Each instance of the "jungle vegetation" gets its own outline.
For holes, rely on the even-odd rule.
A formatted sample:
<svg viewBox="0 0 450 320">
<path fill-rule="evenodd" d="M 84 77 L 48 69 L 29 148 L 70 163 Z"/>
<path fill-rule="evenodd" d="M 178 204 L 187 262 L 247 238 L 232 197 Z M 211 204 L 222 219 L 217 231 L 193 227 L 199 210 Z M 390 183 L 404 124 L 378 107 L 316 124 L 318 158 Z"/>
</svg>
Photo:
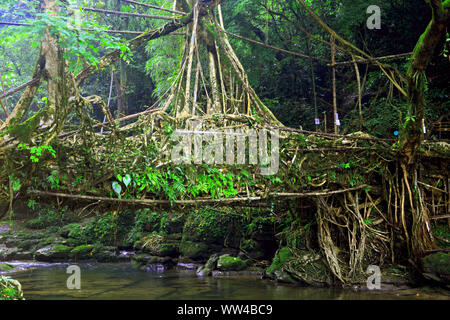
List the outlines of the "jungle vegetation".
<svg viewBox="0 0 450 320">
<path fill-rule="evenodd" d="M 0 0 L 0 75 L 1 79 L 0 146 L 1 215 L 13 214 L 13 201 L 24 198 L 31 208 L 40 201 L 66 201 L 73 207 L 80 206 L 76 201 L 89 201 L 115 213 L 129 205 L 157 206 L 246 205 L 252 201 L 263 202 L 272 218 L 282 222 L 279 230 L 292 255 L 281 247 L 273 261 L 288 263 L 291 274 L 303 274 L 296 251 L 297 241 L 323 255 L 334 277 L 346 284 L 372 262 L 399 261 L 412 264 L 419 269 L 422 256 L 443 248 L 431 229 L 447 228 L 447 224 L 433 221 L 448 208 L 448 130 L 450 75 L 449 45 L 450 0 L 375 0 L 370 3 L 381 8 L 380 28 L 368 28 L 368 1 L 290 0 L 178 0 L 128 1 L 122 0 L 42 1 Z M 265 128 L 282 131 L 279 174 L 272 176 L 254 174 L 255 167 L 177 165 L 166 160 L 175 129 L 188 128 L 197 119 L 205 121 L 213 128 L 249 125 L 259 130 Z M 311 243 L 304 240 L 304 231 L 311 227 Z"/>
</svg>

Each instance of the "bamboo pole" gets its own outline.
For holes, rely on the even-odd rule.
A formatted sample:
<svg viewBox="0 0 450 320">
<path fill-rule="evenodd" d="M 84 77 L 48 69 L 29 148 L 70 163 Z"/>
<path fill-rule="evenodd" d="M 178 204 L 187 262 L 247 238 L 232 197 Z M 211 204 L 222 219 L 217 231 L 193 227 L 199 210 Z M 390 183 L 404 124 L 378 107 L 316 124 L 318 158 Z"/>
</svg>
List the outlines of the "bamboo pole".
<svg viewBox="0 0 450 320">
<path fill-rule="evenodd" d="M 197 0 L 193 9 L 193 13 L 194 17 L 192 33 L 190 42 L 189 47 L 188 59 L 187 72 L 186 80 L 185 95 L 184 113 L 189 114 L 190 105 L 191 99 L 191 77 L 193 61 L 195 49 L 197 33 L 198 21 L 199 14 L 198 13 L 198 0 Z"/>
<path fill-rule="evenodd" d="M 360 75 L 358 64 L 355 62 L 354 64 L 355 72 L 357 80 L 358 90 L 358 101 L 359 115 L 360 129 L 362 132 L 363 127 L 363 123 L 362 104 L 362 91 Z"/>
<path fill-rule="evenodd" d="M 151 4 L 143 3 L 131 0 L 122 0 L 122 1 L 137 5 L 142 6 L 162 11 L 164 11 L 176 14 L 183 15 L 187 15 L 187 13 L 181 11 L 175 10 L 175 6 L 173 10 L 157 6 Z M 175 2 L 176 4 L 176 1 Z"/>
<path fill-rule="evenodd" d="M 49 196 L 83 200 L 98 201 L 122 203 L 127 203 L 133 205 L 155 206 L 160 205 L 181 205 L 185 206 L 192 205 L 204 205 L 209 204 L 224 205 L 239 204 L 259 201 L 281 199 L 279 200 L 287 199 L 332 196 L 330 195 L 340 194 L 367 188 L 369 185 L 361 185 L 359 186 L 341 190 L 329 191 L 325 191 L 302 193 L 271 193 L 266 197 L 259 196 L 249 197 L 220 198 L 218 199 L 207 198 L 191 200 L 172 200 L 174 201 L 155 199 L 125 199 L 111 198 L 96 196 L 81 195 L 49 192 L 36 190 L 31 190 L 30 193 L 40 196 Z"/>
<path fill-rule="evenodd" d="M 281 131 L 291 132 L 295 132 L 305 134 L 311 134 L 316 136 L 320 136 L 332 138 L 344 138 L 350 140 L 359 140 L 374 141 L 378 141 L 393 142 L 397 140 L 393 139 L 378 138 L 372 137 L 362 137 L 346 135 L 327 133 L 323 133 L 305 130 L 298 129 L 294 128 L 277 126 L 269 126 L 265 128 L 276 129 L 277 129 Z"/>
<path fill-rule="evenodd" d="M 132 16 L 136 17 L 154 19 L 169 20 L 173 20 L 173 17 L 167 16 L 150 15 L 144 14 L 126 12 L 122 12 L 110 10 L 91 8 L 80 8 L 84 11 L 89 12 L 96 12 L 106 14 L 121 15 L 128 16 Z"/>
<path fill-rule="evenodd" d="M 220 81 L 221 92 L 222 100 L 222 105 L 223 113 L 226 114 L 227 112 L 227 103 L 226 105 L 227 97 L 226 88 L 224 82 L 224 78 L 222 70 L 221 58 L 219 50 L 219 48 L 216 41 L 215 42 L 215 46 L 217 55 L 218 65 L 218 70 Z"/>
<path fill-rule="evenodd" d="M 316 22 L 326 31 L 333 37 L 338 39 L 341 44 L 357 52 L 368 59 L 373 59 L 371 56 L 349 42 L 344 39 L 340 36 L 323 21 L 319 17 L 305 2 L 304 0 L 298 0 L 305 9 Z M 382 64 L 377 61 L 372 60 L 381 70 L 405 97 L 408 96 L 404 89 L 388 74 Z"/>
<path fill-rule="evenodd" d="M 329 61 L 321 58 L 313 57 L 300 53 L 295 52 L 283 49 L 270 45 L 264 43 L 259 41 L 253 40 L 243 36 L 235 34 L 225 30 L 221 28 L 218 30 L 221 32 L 246 41 L 265 47 L 278 51 L 288 54 L 300 57 L 302 58 L 311 59 L 324 62 L 329 63 Z"/>
<path fill-rule="evenodd" d="M 375 63 L 377 61 L 393 59 L 398 58 L 411 56 L 413 52 L 408 52 L 410 53 L 406 53 L 391 55 L 379 57 L 375 57 L 370 59 L 354 59 L 350 61 L 349 61 L 338 62 L 334 64 L 337 66 L 349 65 L 354 63 L 371 64 Z"/>
<path fill-rule="evenodd" d="M 315 120 L 314 121 L 319 118 L 318 113 L 317 97 L 316 90 L 315 76 L 313 59 L 310 59 L 311 78 L 313 94 L 314 115 Z M 310 42 L 309 38 L 306 38 L 306 42 L 307 54 L 311 57 Z M 317 132 L 318 130 L 318 126 L 319 126 L 315 121 L 315 126 Z"/>
<path fill-rule="evenodd" d="M 333 108 L 334 124 L 334 128 L 335 134 L 339 134 L 339 131 L 337 123 L 337 115 L 338 115 L 337 110 L 337 106 L 336 85 L 336 77 L 335 56 L 336 51 L 335 44 L 335 37 L 336 36 L 332 35 L 331 40 L 331 57 L 332 77 L 332 83 L 333 103 Z"/>
<path fill-rule="evenodd" d="M 112 70 L 111 73 L 111 78 L 109 92 L 106 109 L 109 111 L 110 109 L 110 103 L 112 95 L 112 91 L 114 80 L 114 70 Z M 105 113 L 103 121 L 103 123 L 105 123 L 107 119 L 107 114 Z M 104 128 L 102 125 L 100 133 L 103 134 L 103 130 Z"/>
<path fill-rule="evenodd" d="M 194 90 L 193 97 L 192 110 L 192 114 L 195 115 L 195 111 L 197 103 L 198 95 L 199 80 L 200 76 L 200 71 L 201 65 L 199 61 L 197 61 L 196 71 L 195 76 Z"/>
</svg>

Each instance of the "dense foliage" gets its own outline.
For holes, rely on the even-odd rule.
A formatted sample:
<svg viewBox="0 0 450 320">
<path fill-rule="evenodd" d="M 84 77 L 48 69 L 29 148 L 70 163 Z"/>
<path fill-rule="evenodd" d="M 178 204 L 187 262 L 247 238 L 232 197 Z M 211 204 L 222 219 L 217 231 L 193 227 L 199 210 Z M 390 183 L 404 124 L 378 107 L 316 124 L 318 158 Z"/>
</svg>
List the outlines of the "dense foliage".
<svg viewBox="0 0 450 320">
<path fill-rule="evenodd" d="M 26 224 L 29 228 L 44 229 L 56 236 L 33 246 L 37 258 L 54 260 L 70 252 L 70 259 L 87 259 L 101 252 L 106 261 L 118 253 L 108 247 L 145 249 L 159 257 L 180 255 L 191 259 L 207 259 L 227 246 L 244 251 L 258 251 L 258 231 L 269 226 L 268 251 L 256 256 L 273 258 L 268 277 L 278 277 L 284 268 L 304 282 L 305 265 L 311 265 L 326 277 L 313 281 L 330 283 L 329 272 L 324 272 L 323 256 L 331 273 L 344 284 L 363 276 L 365 266 L 389 259 L 405 262 L 414 255 L 418 260 L 435 245 L 427 213 L 445 209 L 446 197 L 435 198 L 433 191 L 449 190 L 442 177 L 449 150 L 447 142 L 423 141 L 422 113 L 431 138 L 443 135 L 432 128 L 436 122 L 448 122 L 449 86 L 448 34 L 442 33 L 443 23 L 431 18 L 431 8 L 422 1 L 374 1 L 381 9 L 381 29 L 368 29 L 366 1 L 305 1 L 239 0 L 222 1 L 224 11 L 205 1 L 191 9 L 192 1 L 179 1 L 174 9 L 170 0 L 151 1 L 167 10 L 162 11 L 122 1 L 83 1 L 84 9 L 73 8 L 65 2 L 53 7 L 45 0 L 42 10 L 35 1 L 0 1 L 0 19 L 21 25 L 1 27 L 0 73 L 3 92 L 36 76 L 37 85 L 30 84 L 21 98 L 20 91 L 2 101 L 5 122 L 1 123 L 0 219 L 7 211 L 12 221 L 15 201 L 22 196 L 30 209 L 40 212 Z M 270 146 L 276 149 L 277 175 L 258 174 L 270 164 L 262 155 L 263 139 L 259 140 L 260 163 L 237 165 L 218 160 L 214 168 L 204 156 L 195 166 L 174 161 L 179 128 L 187 129 L 200 118 L 213 129 L 250 127 L 260 133 L 268 127 L 282 131 L 280 144 L 271 137 Z M 149 210 L 133 212 L 126 209 L 135 205 L 168 207 L 199 206 L 184 217 Z M 256 216 L 250 211 L 203 209 L 206 204 L 251 206 L 265 205 Z M 421 35 L 430 20 L 438 40 Z M 238 264 L 241 271 L 240 257 L 222 257 L 216 263 Z M 181 141 L 191 161 L 190 133 Z M 57 206 L 40 206 L 39 200 L 56 197 Z M 435 231 L 437 237 L 448 232 L 446 227 Z M 144 19 L 142 15 L 158 15 L 156 20 Z M 168 12 L 167 8 L 186 11 L 186 16 L 179 12 Z M 334 130 L 347 136 L 328 135 Z M 97 209 L 96 218 L 85 221 Z M 117 14 L 140 13 L 140 17 Z M 217 161 L 221 150 L 213 150 Z M 229 32 L 221 32 L 222 23 Z M 300 127 L 317 133 L 294 129 Z M 431 173 L 423 178 L 421 171 Z M 292 128 L 281 127 L 279 121 Z"/>
<path fill-rule="evenodd" d="M 284 124 L 314 130 L 314 117 L 320 117 L 322 131 L 324 116 L 328 118 L 328 131 L 333 119 L 330 69 L 325 61 L 330 61 L 329 36 L 316 25 L 297 1 L 245 0 L 230 0 L 223 3 L 225 26 L 228 31 L 287 50 L 303 53 L 321 60 L 304 59 L 267 48 L 231 36 L 231 42 L 248 73 L 250 81 L 264 101 Z M 5 91 L 29 80 L 38 51 L 35 46 L 44 28 L 50 26 L 60 37 L 61 44 L 68 49 L 72 68 L 80 68 L 84 61 L 95 64 L 99 56 L 113 48 L 120 48 L 127 52 L 124 41 L 136 35 L 104 33 L 107 29 L 143 31 L 161 26 L 166 20 L 154 20 L 89 12 L 66 16 L 64 12 L 59 16 L 51 17 L 41 13 L 33 0 L 28 2 L 8 0 L 0 2 L 0 21 L 31 22 L 35 31 L 30 33 L 30 27 L 4 26 L 0 28 L 2 35 L 0 72 Z M 430 7 L 423 0 L 403 1 L 375 1 L 371 4 L 381 6 L 381 30 L 370 30 L 366 27 L 367 13 L 367 2 L 362 0 L 354 1 L 343 0 L 337 1 L 320 0 L 309 2 L 315 12 L 339 34 L 373 56 L 385 56 L 410 52 L 431 18 Z M 124 115 L 144 110 L 166 91 L 176 76 L 182 57 L 183 37 L 174 35 L 149 42 L 145 51 L 141 49 L 128 57 L 132 63 L 122 61 L 87 81 L 82 89 L 87 93 L 98 93 L 107 101 L 112 71 L 115 70 L 116 82 L 113 86 L 110 107 L 113 112 Z M 362 94 L 363 130 L 379 136 L 391 137 L 405 119 L 407 107 L 405 99 L 392 85 L 378 67 L 359 64 L 359 71 L 362 83 Z M 448 97 L 449 79 L 443 70 L 449 70 L 449 60 L 445 51 L 437 52 L 427 74 L 427 85 L 426 126 L 431 127 L 434 122 L 448 115 L 449 101 Z M 358 130 L 360 126 L 358 119 L 357 100 L 358 93 L 354 67 L 350 64 L 337 68 L 338 110 L 344 132 Z M 85 0 L 85 6 L 117 11 L 164 15 L 173 14 L 127 3 L 113 0 L 101 2 Z M 408 64 L 408 57 L 385 61 L 405 74 Z M 45 104 L 45 89 L 40 89 L 34 103 L 33 112 Z M 4 101 L 10 111 L 21 94 L 17 93 Z M 173 2 L 168 0 L 159 0 L 150 2 L 170 9 Z M 338 50 L 337 61 L 351 60 L 350 56 Z M 101 108 L 94 108 L 93 112 L 98 120 L 102 118 Z M 69 27 L 78 23 L 82 27 L 93 31 L 82 31 Z M 315 35 L 313 39 L 306 38 L 307 34 Z"/>
</svg>

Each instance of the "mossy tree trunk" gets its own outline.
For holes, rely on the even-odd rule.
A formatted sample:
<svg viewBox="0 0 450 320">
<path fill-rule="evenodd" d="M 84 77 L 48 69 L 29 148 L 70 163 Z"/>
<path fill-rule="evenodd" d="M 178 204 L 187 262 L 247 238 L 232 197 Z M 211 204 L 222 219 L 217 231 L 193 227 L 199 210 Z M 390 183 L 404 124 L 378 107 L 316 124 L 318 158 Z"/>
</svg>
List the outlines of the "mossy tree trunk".
<svg viewBox="0 0 450 320">
<path fill-rule="evenodd" d="M 423 138 L 424 95 L 425 73 L 426 69 L 434 54 L 436 47 L 441 40 L 445 33 L 447 26 L 450 22 L 450 0 L 443 2 L 440 0 L 425 0 L 430 6 L 432 10 L 432 19 L 424 33 L 421 36 L 415 47 L 408 72 L 407 76 L 408 86 L 408 96 L 409 108 L 408 117 L 406 121 L 401 140 L 402 150 L 406 160 L 409 164 L 414 162 L 416 153 Z"/>
<path fill-rule="evenodd" d="M 400 140 L 402 158 L 401 159 L 401 166 L 403 170 L 403 176 L 409 195 L 410 204 L 412 215 L 412 229 L 411 246 L 412 252 L 416 258 L 420 258 L 426 250 L 431 249 L 433 245 L 430 233 L 429 221 L 426 209 L 421 203 L 420 196 L 417 186 L 417 152 L 423 139 L 423 125 L 425 100 L 424 100 L 425 74 L 427 67 L 433 56 L 437 45 L 441 42 L 450 21 L 450 0 L 443 1 L 439 0 L 425 0 L 430 6 L 432 10 L 432 19 L 424 33 L 421 36 L 415 47 L 407 75 L 409 111 Z"/>
<path fill-rule="evenodd" d="M 57 133 L 61 131 L 68 109 L 69 87 L 67 84 L 68 80 L 67 63 L 64 57 L 64 51 L 57 43 L 57 39 L 50 34 L 50 30 L 46 30 L 43 38 L 41 42 L 41 48 L 38 60 L 33 75 L 33 79 L 38 78 L 39 80 L 28 86 L 12 112 L 1 128 L 2 131 L 7 131 L 23 142 L 28 142 L 32 132 L 38 128 L 45 129 L 47 133 L 43 144 L 46 144 L 55 137 Z M 43 79 L 47 81 L 48 87 L 47 106 L 26 121 L 22 122 L 29 109 L 35 95 Z M 41 10 L 48 15 L 56 15 L 60 9 L 57 0 L 41 0 Z M 5 135 L 0 143 L 4 148 L 9 148 L 10 135 Z"/>
<path fill-rule="evenodd" d="M 46 30 L 42 45 L 42 49 L 45 59 L 44 78 L 48 84 L 47 110 L 48 116 L 48 124 L 41 124 L 41 127 L 47 125 L 50 127 L 48 131 L 49 133 L 46 138 L 46 143 L 53 139 L 62 130 L 68 110 L 69 89 L 68 80 L 68 66 L 64 56 L 64 49 L 58 45 L 56 38 L 50 35 L 50 31 Z M 56 15 L 59 10 L 59 6 L 57 0 L 44 0 L 42 3 L 44 11 L 49 14 Z"/>
</svg>

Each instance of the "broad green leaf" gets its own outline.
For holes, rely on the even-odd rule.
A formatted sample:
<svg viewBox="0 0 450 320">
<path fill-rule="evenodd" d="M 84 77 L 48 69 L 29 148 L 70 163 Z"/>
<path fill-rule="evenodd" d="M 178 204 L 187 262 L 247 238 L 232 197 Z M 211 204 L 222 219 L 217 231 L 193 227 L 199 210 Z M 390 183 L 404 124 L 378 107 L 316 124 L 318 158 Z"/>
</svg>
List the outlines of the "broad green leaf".
<svg viewBox="0 0 450 320">
<path fill-rule="evenodd" d="M 122 182 L 124 183 L 127 188 L 130 183 L 131 181 L 131 176 L 128 174 L 124 177 L 123 178 Z"/>
<path fill-rule="evenodd" d="M 120 195 L 122 190 L 121 184 L 120 186 L 119 182 L 115 181 L 113 182 L 112 183 L 112 187 L 114 191 L 119 197 L 120 199 Z"/>
</svg>

